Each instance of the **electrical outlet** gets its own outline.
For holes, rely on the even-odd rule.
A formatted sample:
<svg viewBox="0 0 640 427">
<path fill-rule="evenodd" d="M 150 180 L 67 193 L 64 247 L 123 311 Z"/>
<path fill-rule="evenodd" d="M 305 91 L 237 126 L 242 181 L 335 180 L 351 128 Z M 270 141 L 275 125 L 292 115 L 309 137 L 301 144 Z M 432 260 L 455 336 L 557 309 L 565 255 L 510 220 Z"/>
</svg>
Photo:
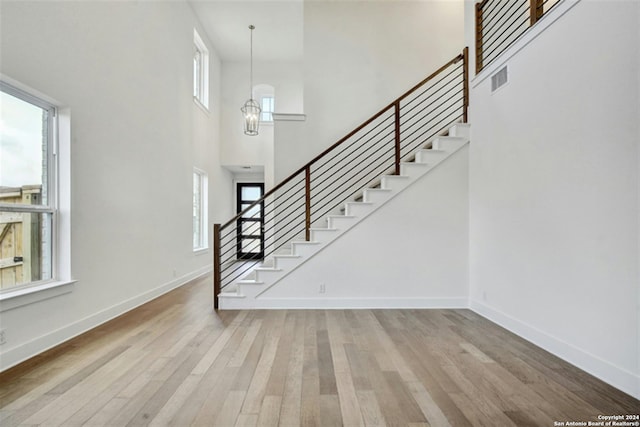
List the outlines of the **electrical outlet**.
<svg viewBox="0 0 640 427">
<path fill-rule="evenodd" d="M 3 329 L 1 330 L 0 331 L 0 345 L 2 345 L 6 343 L 6 337 L 5 330 Z"/>
<path fill-rule="evenodd" d="M 176 278 L 177 276 L 177 270 L 174 269 L 172 272 L 173 273 L 173 277 Z"/>
<path fill-rule="evenodd" d="M 319 292 L 320 294 L 324 294 L 326 292 L 326 288 L 324 283 L 322 283 L 321 285 L 320 283 Z"/>
</svg>

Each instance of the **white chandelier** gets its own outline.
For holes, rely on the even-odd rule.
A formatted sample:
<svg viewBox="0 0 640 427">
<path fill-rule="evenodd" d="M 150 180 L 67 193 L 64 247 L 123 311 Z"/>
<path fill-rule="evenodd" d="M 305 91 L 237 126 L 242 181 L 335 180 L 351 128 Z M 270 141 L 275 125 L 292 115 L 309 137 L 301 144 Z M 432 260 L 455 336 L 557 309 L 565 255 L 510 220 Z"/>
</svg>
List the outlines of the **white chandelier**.
<svg viewBox="0 0 640 427">
<path fill-rule="evenodd" d="M 253 98 L 253 31 L 255 28 L 254 24 L 249 26 L 251 36 L 250 41 L 250 97 L 241 109 L 244 120 L 244 134 L 252 136 L 258 135 L 260 113 L 261 115 L 261 109 L 259 105 Z"/>
</svg>

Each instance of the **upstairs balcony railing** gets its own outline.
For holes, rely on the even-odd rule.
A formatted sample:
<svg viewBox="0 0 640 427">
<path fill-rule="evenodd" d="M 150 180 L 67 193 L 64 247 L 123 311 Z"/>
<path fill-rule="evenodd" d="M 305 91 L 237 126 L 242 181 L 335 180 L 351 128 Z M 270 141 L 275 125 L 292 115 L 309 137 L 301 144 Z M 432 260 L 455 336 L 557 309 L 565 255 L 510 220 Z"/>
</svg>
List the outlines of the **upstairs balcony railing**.
<svg viewBox="0 0 640 427">
<path fill-rule="evenodd" d="M 529 28 L 539 20 L 553 7 L 562 0 L 484 0 L 476 4 L 476 73 L 478 73 L 495 59 L 512 44 Z"/>
<path fill-rule="evenodd" d="M 374 186 L 383 174 L 399 174 L 401 162 L 411 160 L 417 150 L 426 146 L 437 136 L 443 134 L 454 122 L 467 121 L 468 93 L 468 48 L 426 78 L 281 182 L 259 199 L 243 207 L 242 211 L 225 223 L 214 225 L 214 307 L 218 308 L 218 294 L 236 281 L 241 279 L 271 255 L 281 252 L 284 246 L 293 240 L 309 240 L 312 227 L 326 227 L 324 220 L 330 214 L 340 214 L 340 207 L 348 200 L 357 198 L 363 188 Z"/>
</svg>

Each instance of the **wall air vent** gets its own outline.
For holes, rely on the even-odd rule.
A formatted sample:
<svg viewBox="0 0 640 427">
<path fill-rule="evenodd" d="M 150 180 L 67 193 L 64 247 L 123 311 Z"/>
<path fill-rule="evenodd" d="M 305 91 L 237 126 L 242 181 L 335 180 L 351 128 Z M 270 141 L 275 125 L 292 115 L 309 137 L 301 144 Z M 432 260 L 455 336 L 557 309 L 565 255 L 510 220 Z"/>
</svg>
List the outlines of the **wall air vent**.
<svg viewBox="0 0 640 427">
<path fill-rule="evenodd" d="M 501 87 L 505 85 L 508 81 L 508 75 L 507 66 L 505 66 L 491 76 L 491 91 L 492 93 Z"/>
</svg>

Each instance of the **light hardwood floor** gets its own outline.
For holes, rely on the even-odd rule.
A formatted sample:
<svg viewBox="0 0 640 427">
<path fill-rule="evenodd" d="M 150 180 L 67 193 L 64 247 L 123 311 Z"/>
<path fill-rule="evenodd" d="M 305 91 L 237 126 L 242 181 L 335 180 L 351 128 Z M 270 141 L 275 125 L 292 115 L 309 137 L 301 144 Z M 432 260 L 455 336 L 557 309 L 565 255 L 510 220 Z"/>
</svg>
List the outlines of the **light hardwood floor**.
<svg viewBox="0 0 640 427">
<path fill-rule="evenodd" d="M 212 310 L 210 279 L 204 279 L 185 286 L 0 375 L 0 426 L 126 426 L 130 425 L 175 426 L 336 426 L 553 426 L 555 422 L 596 420 L 598 415 L 638 414 L 640 402 L 600 381 L 467 310 L 384 310 L 234 311 L 217 313 Z"/>
</svg>

